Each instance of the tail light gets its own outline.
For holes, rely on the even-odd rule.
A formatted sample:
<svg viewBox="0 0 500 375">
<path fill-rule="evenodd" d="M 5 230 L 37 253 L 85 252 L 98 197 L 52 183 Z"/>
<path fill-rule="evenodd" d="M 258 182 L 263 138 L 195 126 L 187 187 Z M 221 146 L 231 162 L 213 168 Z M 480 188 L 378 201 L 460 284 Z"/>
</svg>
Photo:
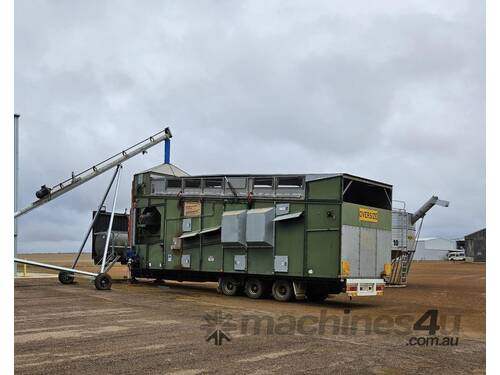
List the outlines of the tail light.
<svg viewBox="0 0 500 375">
<path fill-rule="evenodd" d="M 357 284 L 347 284 L 346 289 L 347 292 L 356 292 L 358 288 Z"/>
<path fill-rule="evenodd" d="M 377 284 L 376 287 L 376 291 L 383 291 L 384 289 L 384 284 Z"/>
</svg>

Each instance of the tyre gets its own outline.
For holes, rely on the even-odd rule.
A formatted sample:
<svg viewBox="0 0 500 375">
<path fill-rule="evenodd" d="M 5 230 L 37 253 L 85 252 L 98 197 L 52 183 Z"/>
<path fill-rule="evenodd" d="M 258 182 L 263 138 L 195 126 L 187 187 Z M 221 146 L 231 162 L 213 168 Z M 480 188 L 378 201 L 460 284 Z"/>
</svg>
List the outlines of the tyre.
<svg viewBox="0 0 500 375">
<path fill-rule="evenodd" d="M 294 295 L 293 287 L 291 282 L 287 280 L 277 280 L 273 283 L 272 290 L 272 294 L 275 300 L 282 302 L 287 302 L 293 299 Z"/>
<path fill-rule="evenodd" d="M 61 283 L 66 285 L 68 284 L 72 284 L 74 281 L 74 275 L 71 274 L 67 272 L 61 271 L 58 275 L 58 279 Z"/>
<path fill-rule="evenodd" d="M 265 284 L 261 280 L 253 278 L 249 279 L 247 279 L 245 283 L 245 293 L 249 298 L 256 299 L 262 298 L 264 296 L 265 288 Z"/>
<path fill-rule="evenodd" d="M 110 276 L 109 275 L 105 273 L 101 273 L 95 278 L 94 282 L 96 289 L 101 290 L 108 290 L 110 289 L 112 284 L 112 280 Z"/>
<path fill-rule="evenodd" d="M 230 296 L 234 296 L 238 293 L 239 287 L 238 283 L 234 278 L 230 277 L 222 277 L 220 281 L 220 286 L 221 292 L 225 295 Z"/>
</svg>

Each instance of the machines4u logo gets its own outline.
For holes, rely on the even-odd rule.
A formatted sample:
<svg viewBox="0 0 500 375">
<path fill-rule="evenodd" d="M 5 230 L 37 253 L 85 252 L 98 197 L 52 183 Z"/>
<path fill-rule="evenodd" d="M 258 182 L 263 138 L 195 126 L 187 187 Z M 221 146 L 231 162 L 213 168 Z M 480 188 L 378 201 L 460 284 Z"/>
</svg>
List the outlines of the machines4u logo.
<svg viewBox="0 0 500 375">
<path fill-rule="evenodd" d="M 441 327 L 438 323 L 438 310 L 435 309 L 426 311 L 414 324 L 412 329 L 415 331 L 426 331 L 429 336 L 411 336 L 406 345 L 413 346 L 457 346 L 459 341 L 459 337 L 445 336 L 436 336 Z"/>
<path fill-rule="evenodd" d="M 231 341 L 231 337 L 229 331 L 236 329 L 236 325 L 232 318 L 232 315 L 224 313 L 221 311 L 216 311 L 212 313 L 207 313 L 203 316 L 204 324 L 202 324 L 201 328 L 206 330 L 207 335 L 205 339 L 208 342 L 212 341 L 217 346 L 221 346 L 224 340 Z"/>
</svg>

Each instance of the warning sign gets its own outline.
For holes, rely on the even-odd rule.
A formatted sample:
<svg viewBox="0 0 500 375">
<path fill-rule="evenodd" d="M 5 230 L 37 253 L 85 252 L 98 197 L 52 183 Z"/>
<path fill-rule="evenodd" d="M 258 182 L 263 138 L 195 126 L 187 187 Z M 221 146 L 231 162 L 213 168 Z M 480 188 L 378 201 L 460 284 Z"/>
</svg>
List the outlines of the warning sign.
<svg viewBox="0 0 500 375">
<path fill-rule="evenodd" d="M 187 217 L 197 217 L 201 216 L 201 202 L 192 202 L 186 201 L 188 202 L 184 202 L 184 216 Z"/>
<path fill-rule="evenodd" d="M 363 208 L 359 208 L 359 220 L 367 222 L 378 223 L 378 211 L 373 209 Z"/>
</svg>

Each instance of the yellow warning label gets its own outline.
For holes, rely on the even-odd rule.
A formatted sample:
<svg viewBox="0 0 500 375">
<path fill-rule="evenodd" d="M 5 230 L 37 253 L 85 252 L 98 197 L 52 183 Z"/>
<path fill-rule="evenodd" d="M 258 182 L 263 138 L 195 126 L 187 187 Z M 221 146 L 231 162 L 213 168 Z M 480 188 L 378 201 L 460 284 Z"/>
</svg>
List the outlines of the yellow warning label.
<svg viewBox="0 0 500 375">
<path fill-rule="evenodd" d="M 365 208 L 359 208 L 359 220 L 367 222 L 378 223 L 378 211 L 376 210 Z"/>
</svg>

